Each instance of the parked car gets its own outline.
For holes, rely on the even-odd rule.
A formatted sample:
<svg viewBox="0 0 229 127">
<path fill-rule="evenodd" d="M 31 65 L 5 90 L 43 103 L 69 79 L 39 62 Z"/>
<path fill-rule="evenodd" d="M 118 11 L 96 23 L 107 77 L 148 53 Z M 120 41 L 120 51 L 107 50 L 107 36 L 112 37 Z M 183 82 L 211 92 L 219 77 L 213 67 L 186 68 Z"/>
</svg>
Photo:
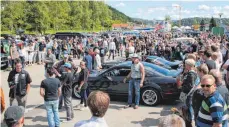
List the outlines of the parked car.
<svg viewBox="0 0 229 127">
<path fill-rule="evenodd" d="M 171 70 L 164 68 L 158 65 L 146 62 L 140 62 L 145 66 L 143 67 L 148 67 L 161 74 L 166 76 L 170 76 L 174 78 L 175 78 L 179 75 L 180 75 L 183 70 L 184 69 Z M 131 66 L 132 62 L 133 61 L 125 61 L 127 62 L 123 62 L 117 65 L 126 65 Z"/>
<path fill-rule="evenodd" d="M 163 75 L 164 74 L 159 73 L 150 67 L 149 66 L 145 66 L 145 79 L 143 85 L 143 86 L 140 90 L 140 96 L 141 100 L 140 100 L 144 105 L 153 106 L 159 104 L 161 100 L 165 99 L 176 100 L 179 98 L 180 93 L 176 86 L 176 79 L 172 77 Z M 97 74 L 91 75 L 89 77 L 88 81 L 89 91 L 100 90 L 106 92 L 111 96 L 126 98 L 128 97 L 128 82 L 124 83 L 123 82 L 124 78 L 129 74 L 131 69 L 131 65 L 130 62 L 124 62 L 126 63 L 119 64 L 112 67 L 102 72 L 98 72 Z M 76 82 L 73 85 L 73 96 L 77 98 L 80 98 L 79 93 L 77 90 L 79 84 L 80 83 Z M 145 64 L 149 64 L 151 63 L 147 63 Z"/>
<path fill-rule="evenodd" d="M 166 60 L 166 59 L 156 56 L 148 56 L 145 60 L 145 62 L 147 62 L 151 63 L 156 64 L 163 67 L 171 70 L 172 69 L 177 69 L 181 67 L 182 67 L 183 62 L 181 61 L 174 61 L 174 62 Z"/>
<path fill-rule="evenodd" d="M 5 45 L 9 45 L 8 41 L 4 39 L 1 39 L 1 54 L 0 52 L 1 60 L 1 68 L 7 68 L 8 66 L 8 57 L 9 55 L 8 56 L 6 52 L 3 51 L 5 50 L 3 50 Z"/>
</svg>

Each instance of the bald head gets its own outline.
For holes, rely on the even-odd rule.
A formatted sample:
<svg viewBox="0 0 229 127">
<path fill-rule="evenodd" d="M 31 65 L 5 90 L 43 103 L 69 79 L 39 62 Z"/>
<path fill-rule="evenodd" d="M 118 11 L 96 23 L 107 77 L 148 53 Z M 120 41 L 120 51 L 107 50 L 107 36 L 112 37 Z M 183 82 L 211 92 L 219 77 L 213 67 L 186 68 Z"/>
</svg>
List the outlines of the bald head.
<svg viewBox="0 0 229 127">
<path fill-rule="evenodd" d="M 215 69 L 213 69 L 209 72 L 210 76 L 211 74 L 215 79 L 216 84 L 221 84 L 222 82 L 222 74 L 219 70 Z"/>
</svg>

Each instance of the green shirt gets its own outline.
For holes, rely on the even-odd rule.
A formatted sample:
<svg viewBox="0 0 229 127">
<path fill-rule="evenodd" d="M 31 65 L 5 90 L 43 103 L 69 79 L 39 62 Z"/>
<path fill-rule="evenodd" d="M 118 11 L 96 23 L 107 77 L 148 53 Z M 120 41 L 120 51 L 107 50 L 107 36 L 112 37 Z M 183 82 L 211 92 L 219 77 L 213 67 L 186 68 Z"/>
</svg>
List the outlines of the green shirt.
<svg viewBox="0 0 229 127">
<path fill-rule="evenodd" d="M 8 44 L 4 44 L 4 50 L 7 56 L 9 56 L 10 52 L 10 46 Z"/>
</svg>

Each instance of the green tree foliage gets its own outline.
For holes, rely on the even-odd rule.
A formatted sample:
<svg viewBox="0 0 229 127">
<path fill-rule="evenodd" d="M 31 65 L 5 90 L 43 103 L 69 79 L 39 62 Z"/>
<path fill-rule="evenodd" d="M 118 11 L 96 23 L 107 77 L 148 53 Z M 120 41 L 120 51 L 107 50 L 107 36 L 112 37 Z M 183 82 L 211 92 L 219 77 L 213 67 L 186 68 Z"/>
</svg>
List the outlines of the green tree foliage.
<svg viewBox="0 0 229 127">
<path fill-rule="evenodd" d="M 203 19 L 202 19 L 200 23 L 200 31 L 205 31 L 205 23 Z"/>
<path fill-rule="evenodd" d="M 165 17 L 165 21 L 170 21 L 171 19 L 170 15 L 166 15 Z"/>
<path fill-rule="evenodd" d="M 27 3 L 23 1 L 19 2 L 13 1 L 9 1 L 7 2 L 3 2 L 2 4 L 1 15 L 2 23 L 1 21 L 2 30 L 10 30 L 12 31 L 17 29 L 21 27 L 23 27 L 23 26 L 25 22 L 25 12 L 26 10 L 24 5 Z"/>
<path fill-rule="evenodd" d="M 196 17 L 193 21 L 193 25 L 198 25 L 198 22 Z"/>
<path fill-rule="evenodd" d="M 210 32 L 212 29 L 212 28 L 217 26 L 216 23 L 215 19 L 212 17 L 210 21 L 209 28 Z"/>
<path fill-rule="evenodd" d="M 35 32 L 44 33 L 48 30 L 58 31 L 59 30 L 101 30 L 110 29 L 113 23 L 125 23 L 131 21 L 131 18 L 111 7 L 107 5 L 101 1 L 91 1 L 87 0 L 81 1 L 70 1 L 67 0 L 63 1 L 1 1 L 1 17 L 2 21 L 1 23 L 1 27 L 3 31 L 7 31 L 16 32 L 14 31 L 20 28 L 28 31 Z"/>
</svg>

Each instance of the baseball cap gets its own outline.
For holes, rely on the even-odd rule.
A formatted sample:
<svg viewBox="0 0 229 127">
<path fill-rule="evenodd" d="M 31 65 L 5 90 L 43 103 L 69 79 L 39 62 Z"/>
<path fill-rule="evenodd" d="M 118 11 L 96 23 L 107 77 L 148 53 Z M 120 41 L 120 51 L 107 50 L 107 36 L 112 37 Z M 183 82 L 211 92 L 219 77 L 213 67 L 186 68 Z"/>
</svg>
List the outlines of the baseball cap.
<svg viewBox="0 0 229 127">
<path fill-rule="evenodd" d="M 24 115 L 25 110 L 24 107 L 20 106 L 11 106 L 9 107 L 8 107 L 4 114 L 4 119 L 7 125 L 11 125 L 17 123 Z"/>
<path fill-rule="evenodd" d="M 66 63 L 65 62 L 64 67 L 71 69 L 71 67 L 72 67 L 70 63 Z"/>
</svg>

